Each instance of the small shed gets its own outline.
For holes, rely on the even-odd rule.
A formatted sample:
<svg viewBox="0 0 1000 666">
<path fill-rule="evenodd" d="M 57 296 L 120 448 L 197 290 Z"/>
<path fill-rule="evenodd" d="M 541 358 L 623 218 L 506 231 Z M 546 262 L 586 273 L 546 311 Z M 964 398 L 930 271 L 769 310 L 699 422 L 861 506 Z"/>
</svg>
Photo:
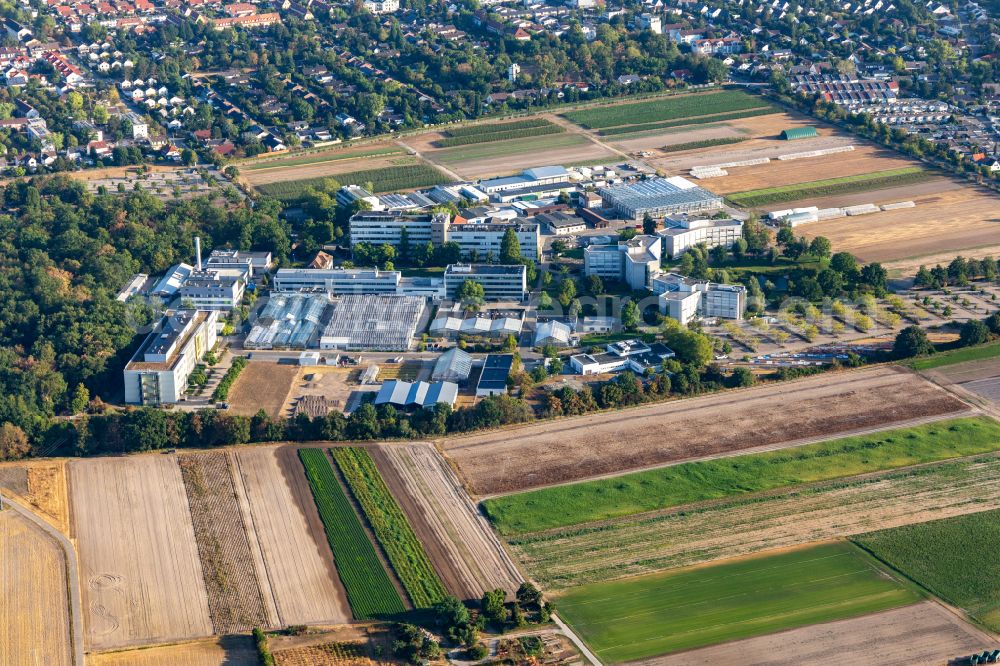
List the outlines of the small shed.
<svg viewBox="0 0 1000 666">
<path fill-rule="evenodd" d="M 818 136 L 816 128 L 811 126 L 803 127 L 783 129 L 779 136 L 780 140 L 792 140 L 808 138 L 813 138 Z"/>
</svg>

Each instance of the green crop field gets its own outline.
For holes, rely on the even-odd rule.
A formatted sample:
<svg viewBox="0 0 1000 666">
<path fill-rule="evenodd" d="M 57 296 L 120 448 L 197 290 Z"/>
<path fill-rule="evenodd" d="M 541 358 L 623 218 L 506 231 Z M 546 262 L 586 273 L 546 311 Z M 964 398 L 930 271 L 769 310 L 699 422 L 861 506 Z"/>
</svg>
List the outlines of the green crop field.
<svg viewBox="0 0 1000 666">
<path fill-rule="evenodd" d="M 680 569 L 658 574 L 574 588 L 555 600 L 560 615 L 582 638 L 603 662 L 612 664 L 829 621 L 867 614 L 916 602 L 922 597 L 915 589 L 886 575 L 866 553 L 845 541 L 770 555 L 764 555 L 700 567 Z"/>
<path fill-rule="evenodd" d="M 485 500 L 482 506 L 500 534 L 518 535 L 647 512 L 693 502 L 734 496 L 806 483 L 842 478 L 861 474 L 1000 450 L 1000 424 L 984 416 L 949 420 L 812 444 L 783 450 L 687 463 L 610 478 L 553 487 Z"/>
<path fill-rule="evenodd" d="M 710 93 L 688 95 L 655 99 L 641 102 L 609 105 L 568 112 L 562 115 L 572 122 L 590 129 L 604 129 L 614 127 L 667 121 L 702 115 L 708 110 L 714 113 L 722 113 L 757 108 L 767 104 L 762 98 L 737 90 L 727 90 Z"/>
<path fill-rule="evenodd" d="M 444 132 L 450 137 L 476 136 L 485 133 L 496 133 L 507 132 L 531 128 L 548 126 L 552 124 L 547 120 L 543 118 L 528 118 L 526 119 L 496 123 L 467 125 L 445 129 Z"/>
<path fill-rule="evenodd" d="M 1000 511 L 987 511 L 869 533 L 853 538 L 857 543 L 880 559 L 944 600 L 963 609 L 974 619 L 993 631 L 1000 631 L 1000 548 Z"/>
<path fill-rule="evenodd" d="M 488 127 L 483 127 L 481 132 L 477 134 L 448 137 L 435 141 L 435 145 L 440 148 L 505 141 L 522 138 L 564 133 L 566 128 L 547 123 L 542 125 L 513 130 L 492 132 L 488 131 Z"/>
<path fill-rule="evenodd" d="M 590 143 L 586 138 L 577 134 L 569 134 L 563 133 L 539 137 L 533 137 L 470 145 L 439 150 L 433 153 L 433 159 L 449 164 L 456 164 L 462 162 L 532 152 L 583 145 Z"/>
<path fill-rule="evenodd" d="M 337 571 L 346 591 L 353 614 L 358 619 L 367 619 L 401 613 L 406 610 L 404 604 L 381 562 L 355 511 L 344 492 L 324 451 L 317 449 L 300 449 L 299 453 L 333 554 Z"/>
<path fill-rule="evenodd" d="M 983 345 L 963 348 L 938 353 L 931 356 L 910 361 L 906 364 L 916 370 L 926 370 L 964 362 L 990 359 L 1000 356 L 1000 340 Z"/>
<path fill-rule="evenodd" d="M 446 591 L 401 508 L 392 495 L 377 469 L 369 453 L 364 448 L 350 447 L 340 447 L 329 450 L 366 517 L 412 603 L 417 608 L 429 608 L 446 596 Z"/>
<path fill-rule="evenodd" d="M 326 181 L 334 180 L 342 184 L 357 184 L 372 183 L 374 193 L 390 192 L 425 187 L 450 182 L 449 178 L 442 172 L 426 164 L 413 164 L 392 167 L 335 174 L 325 177 L 269 183 L 257 185 L 256 189 L 265 195 L 270 196 L 286 201 L 294 201 L 301 197 L 308 187 L 321 187 Z"/>
<path fill-rule="evenodd" d="M 375 149 L 346 152 L 308 154 L 296 157 L 292 156 L 281 159 L 263 159 L 257 162 L 250 162 L 238 165 L 240 169 L 248 171 L 318 164 L 327 162 L 374 157 L 401 155 L 406 152 L 401 148 L 396 146 L 383 146 Z"/>
<path fill-rule="evenodd" d="M 934 174 L 917 166 L 876 172 L 748 191 L 731 194 L 726 197 L 732 204 L 743 207 L 751 207 L 798 200 L 808 198 L 868 191 L 916 183 L 932 178 Z"/>
<path fill-rule="evenodd" d="M 669 121 L 631 125 L 602 129 L 598 133 L 602 136 L 615 136 L 621 139 L 629 139 L 646 135 L 655 135 L 666 129 L 716 123 L 778 113 L 780 109 L 770 106 L 766 106 L 742 111 L 699 116 L 693 116 L 680 120 Z"/>
<path fill-rule="evenodd" d="M 664 152 L 677 152 L 696 149 L 724 145 L 728 145 L 743 142 L 749 140 L 749 137 L 721 137 L 723 138 L 706 139 L 706 140 L 682 143 L 666 145 L 659 149 Z"/>
</svg>

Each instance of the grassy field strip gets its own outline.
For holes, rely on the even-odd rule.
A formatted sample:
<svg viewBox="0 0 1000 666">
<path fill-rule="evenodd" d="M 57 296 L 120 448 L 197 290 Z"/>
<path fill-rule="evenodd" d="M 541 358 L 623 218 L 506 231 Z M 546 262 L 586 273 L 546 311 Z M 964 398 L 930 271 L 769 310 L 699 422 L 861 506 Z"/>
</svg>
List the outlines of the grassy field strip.
<svg viewBox="0 0 1000 666">
<path fill-rule="evenodd" d="M 345 494 L 324 451 L 320 449 L 300 449 L 299 453 L 333 554 L 338 574 L 344 586 L 354 615 L 360 620 L 405 612 L 406 608 L 395 587 L 391 581 L 357 515 Z"/>
<path fill-rule="evenodd" d="M 1000 356 L 1000 341 L 983 345 L 952 350 L 938 353 L 928 357 L 911 361 L 906 365 L 918 371 L 931 369 L 971 361 L 984 360 Z"/>
<path fill-rule="evenodd" d="M 475 135 L 445 138 L 435 141 L 435 146 L 443 148 L 484 143 L 497 142 L 530 137 L 564 133 L 566 128 L 555 125 L 548 125 L 504 132 L 488 133 L 482 133 Z"/>
<path fill-rule="evenodd" d="M 265 195 L 274 197 L 287 202 L 297 200 L 308 187 L 320 187 L 327 181 L 332 179 L 342 184 L 360 184 L 371 183 L 374 193 L 392 192 L 402 190 L 420 188 L 450 182 L 450 178 L 442 172 L 426 164 L 416 164 L 335 174 L 324 177 L 270 183 L 257 185 L 256 189 Z"/>
<path fill-rule="evenodd" d="M 669 508 L 683 504 L 833 479 L 1000 450 L 1000 424 L 986 417 L 950 420 L 839 439 L 783 450 L 688 463 L 610 478 L 537 490 L 485 500 L 482 504 L 487 515 L 502 535 L 518 535 Z"/>
<path fill-rule="evenodd" d="M 453 165 L 463 162 L 524 153 L 583 145 L 590 143 L 588 139 L 578 134 L 570 134 L 565 133 L 539 137 L 534 137 L 443 149 L 430 154 L 431 158 L 449 165 Z"/>
<path fill-rule="evenodd" d="M 774 203 L 793 201 L 808 198 L 860 192 L 916 183 L 934 177 L 932 173 L 925 170 L 921 167 L 916 166 L 869 173 L 747 191 L 727 195 L 727 199 L 734 204 L 742 207 L 760 206 Z"/>
<path fill-rule="evenodd" d="M 501 133 L 524 129 L 547 126 L 552 124 L 544 118 L 529 118 L 527 119 L 496 123 L 469 125 L 444 129 L 444 133 L 451 137 L 475 136 L 486 133 L 490 134 L 495 133 Z"/>
<path fill-rule="evenodd" d="M 839 542 L 712 565 L 605 583 L 599 583 L 573 589 L 556 598 L 560 614 L 605 663 L 618 663 L 812 624 L 861 615 L 914 603 L 922 597 L 915 589 L 883 573 L 872 558 L 850 543 Z"/>
<path fill-rule="evenodd" d="M 994 632 L 1000 631 L 1000 551 L 1000 511 L 986 511 L 962 516 L 869 533 L 855 537 L 855 541 L 878 558 L 946 601 L 961 608 L 975 620 Z"/>
<path fill-rule="evenodd" d="M 663 152 L 677 152 L 710 147 L 740 143 L 749 140 L 749 137 L 723 137 L 691 142 L 665 145 L 659 149 Z"/>
<path fill-rule="evenodd" d="M 295 166 L 303 166 L 335 161 L 375 157 L 381 157 L 406 154 L 403 149 L 395 146 L 391 146 L 378 149 L 348 153 L 328 155 L 315 155 L 242 164 L 239 168 L 245 171 L 256 171 L 268 169 L 277 169 Z"/>
<path fill-rule="evenodd" d="M 567 112 L 561 115 L 570 121 L 589 129 L 599 129 L 680 119 L 692 116 L 703 115 L 704 109 L 710 108 L 719 113 L 749 109 L 759 107 L 764 103 L 762 98 L 750 95 L 740 90 L 725 90 L 711 93 L 686 95 L 672 98 L 658 99 L 635 103 L 604 106 Z"/>
<path fill-rule="evenodd" d="M 350 447 L 337 447 L 329 450 L 387 556 L 397 576 L 406 590 L 415 608 L 429 608 L 446 596 L 447 592 L 401 509 L 386 485 L 368 452 L 364 448 Z"/>
<path fill-rule="evenodd" d="M 765 106 L 741 111 L 689 117 L 682 120 L 639 124 L 603 129 L 598 131 L 598 135 L 608 137 L 615 136 L 621 139 L 634 138 L 639 136 L 656 134 L 665 129 L 709 124 L 778 113 L 781 112 L 774 106 Z"/>
<path fill-rule="evenodd" d="M 644 574 L 782 547 L 851 536 L 881 529 L 1000 508 L 1000 457 L 996 454 L 981 456 L 766 493 L 668 510 L 508 539 L 513 554 L 539 583 L 551 589 Z"/>
</svg>

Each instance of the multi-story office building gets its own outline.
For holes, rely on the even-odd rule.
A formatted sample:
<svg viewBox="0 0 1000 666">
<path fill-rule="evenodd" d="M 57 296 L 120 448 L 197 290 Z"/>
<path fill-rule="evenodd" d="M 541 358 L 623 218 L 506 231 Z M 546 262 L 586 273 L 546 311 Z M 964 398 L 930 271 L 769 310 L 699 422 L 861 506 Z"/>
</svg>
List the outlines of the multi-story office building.
<svg viewBox="0 0 1000 666">
<path fill-rule="evenodd" d="M 239 306 L 242 300 L 246 286 L 247 267 L 235 267 L 229 269 L 221 268 L 193 271 L 177 292 L 183 306 L 188 308 L 210 310 L 231 310 Z"/>
<path fill-rule="evenodd" d="M 661 239 L 657 236 L 638 235 L 626 241 L 619 241 L 617 245 L 591 245 L 584 250 L 585 274 L 624 282 L 634 290 L 647 289 L 652 278 L 660 272 L 661 250 Z"/>
<path fill-rule="evenodd" d="M 192 371 L 205 354 L 215 346 L 217 338 L 218 311 L 180 310 L 166 316 L 148 336 L 124 369 L 125 401 L 131 404 L 155 405 L 178 402 L 182 397 Z"/>
<path fill-rule="evenodd" d="M 653 279 L 652 286 L 654 293 L 658 295 L 659 308 L 661 313 L 685 324 L 697 316 L 713 318 L 742 319 L 746 304 L 746 288 L 741 285 L 730 285 L 688 278 L 674 273 L 666 273 Z"/>
<path fill-rule="evenodd" d="M 352 247 L 362 243 L 368 243 L 377 246 L 386 244 L 399 248 L 403 229 L 405 229 L 411 247 L 432 242 L 435 246 L 444 243 L 444 236 L 449 225 L 449 213 L 413 214 L 385 211 L 361 211 L 350 218 L 350 237 Z"/>
<path fill-rule="evenodd" d="M 668 256 L 674 258 L 685 252 L 690 248 L 703 243 L 709 248 L 719 246 L 730 247 L 742 236 L 743 222 L 733 219 L 669 219 L 665 219 L 665 228 L 656 233 L 663 239 L 663 252 Z"/>
<path fill-rule="evenodd" d="M 280 292 L 303 291 L 327 292 L 333 294 L 395 294 L 401 279 L 400 273 L 396 271 L 383 271 L 376 268 L 350 269 L 332 268 L 330 269 L 277 269 L 273 279 L 273 289 Z"/>
<path fill-rule="evenodd" d="M 495 259 L 499 258 L 503 239 L 508 229 L 513 228 L 518 240 L 522 257 L 535 260 L 540 260 L 541 237 L 539 224 L 532 222 L 514 222 L 510 223 L 501 223 L 448 225 L 442 242 L 456 242 L 461 249 L 461 254 L 464 259 L 484 259 L 489 255 Z"/>
<path fill-rule="evenodd" d="M 455 264 L 447 267 L 444 273 L 444 284 L 447 297 L 454 299 L 463 283 L 469 280 L 480 283 L 483 287 L 486 300 L 513 300 L 520 301 L 527 297 L 527 290 L 526 267 L 522 265 L 462 264 Z"/>
</svg>

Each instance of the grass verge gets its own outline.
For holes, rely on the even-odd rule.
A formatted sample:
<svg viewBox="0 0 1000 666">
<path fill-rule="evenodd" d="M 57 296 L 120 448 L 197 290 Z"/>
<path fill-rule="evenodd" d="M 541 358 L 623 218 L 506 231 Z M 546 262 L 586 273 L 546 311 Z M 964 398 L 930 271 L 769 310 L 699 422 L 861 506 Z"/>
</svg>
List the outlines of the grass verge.
<svg viewBox="0 0 1000 666">
<path fill-rule="evenodd" d="M 298 453 L 303 464 L 335 561 L 338 574 L 345 588 L 353 614 L 358 619 L 369 619 L 401 613 L 406 610 L 396 588 L 392 583 L 358 517 L 344 492 L 324 451 L 320 449 L 300 449 Z"/>
<path fill-rule="evenodd" d="M 445 597 L 447 593 L 423 548 L 398 504 L 391 494 L 369 454 L 365 449 L 356 447 L 340 447 L 329 450 L 387 556 L 396 574 L 415 608 L 429 608 Z"/>
<path fill-rule="evenodd" d="M 1000 424 L 985 416 L 949 420 L 817 443 L 784 450 L 687 463 L 605 479 L 548 488 L 485 500 L 483 508 L 498 531 L 505 535 L 518 535 L 647 512 L 699 501 L 722 498 L 807 483 L 829 480 L 1000 450 Z"/>
<path fill-rule="evenodd" d="M 932 178 L 933 174 L 917 166 L 876 172 L 748 191 L 730 194 L 726 197 L 732 204 L 743 207 L 754 207 L 809 198 L 862 192 L 916 183 Z"/>
<path fill-rule="evenodd" d="M 871 557 L 848 542 L 839 542 L 770 555 L 757 556 L 703 567 L 679 569 L 665 573 L 579 587 L 556 599 L 560 614 L 605 663 L 614 664 L 824 622 L 863 615 L 916 602 L 922 597 L 915 589 L 884 574 Z"/>
<path fill-rule="evenodd" d="M 907 363 L 908 366 L 918 371 L 931 369 L 964 362 L 990 359 L 1000 356 L 1000 340 L 983 345 L 961 348 L 937 353 L 931 356 L 914 360 Z"/>
<path fill-rule="evenodd" d="M 1000 569 L 1000 551 L 995 547 L 1000 541 L 1000 511 L 993 510 L 873 532 L 855 537 L 854 541 L 881 560 L 945 601 L 961 608 L 972 618 L 993 631 L 1000 631 L 1000 581 L 996 574 Z"/>
</svg>

